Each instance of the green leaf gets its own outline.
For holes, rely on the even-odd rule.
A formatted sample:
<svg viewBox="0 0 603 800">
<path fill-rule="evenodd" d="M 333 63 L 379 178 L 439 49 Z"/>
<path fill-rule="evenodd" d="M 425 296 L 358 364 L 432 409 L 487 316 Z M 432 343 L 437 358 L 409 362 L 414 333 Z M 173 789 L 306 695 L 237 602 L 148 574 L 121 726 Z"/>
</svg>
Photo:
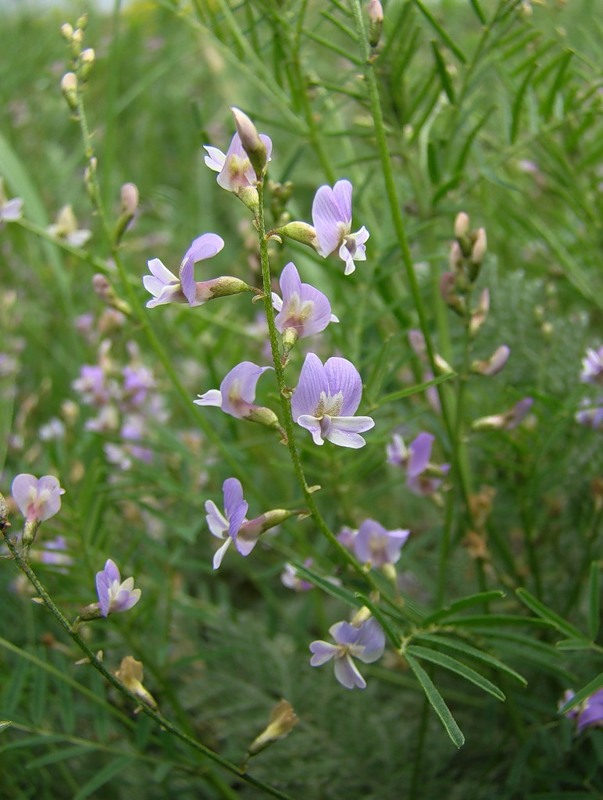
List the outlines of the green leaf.
<svg viewBox="0 0 603 800">
<path fill-rule="evenodd" d="M 414 0 L 415 4 L 446 46 L 452 51 L 460 62 L 464 64 L 468 61 L 463 52 L 431 13 L 423 4 L 420 0 Z"/>
<path fill-rule="evenodd" d="M 565 651 L 572 651 L 589 650 L 592 646 L 592 642 L 583 638 L 581 639 L 567 639 L 561 640 L 555 643 L 556 648 Z"/>
<path fill-rule="evenodd" d="M 440 719 L 444 727 L 450 738 L 458 749 L 465 743 L 465 738 L 443 698 L 427 673 L 416 660 L 412 656 L 407 654 L 405 657 L 410 667 L 423 689 L 429 702 Z"/>
<path fill-rule="evenodd" d="M 436 67 L 443 89 L 447 96 L 451 104 L 455 104 L 455 92 L 447 66 L 441 53 L 437 41 L 432 40 L 431 45 Z"/>
<path fill-rule="evenodd" d="M 470 3 L 473 9 L 479 20 L 483 25 L 486 24 L 486 18 L 483 11 L 479 5 L 478 0 L 470 0 Z"/>
<path fill-rule="evenodd" d="M 427 626 L 435 622 L 450 616 L 466 608 L 491 602 L 505 597 L 504 591 L 496 590 L 483 592 L 460 599 L 430 615 L 422 621 L 422 626 Z"/>
<path fill-rule="evenodd" d="M 305 578 L 313 584 L 332 596 L 353 607 L 359 608 L 362 606 L 362 602 L 358 600 L 357 596 L 340 586 L 336 585 L 327 579 L 319 575 L 311 569 L 299 563 L 294 561 L 293 564 L 300 577 Z"/>
<path fill-rule="evenodd" d="M 594 641 L 596 639 L 600 625 L 600 571 L 601 567 L 599 562 L 591 562 L 588 592 L 589 599 L 588 618 L 588 629 L 590 638 Z"/>
<path fill-rule="evenodd" d="M 79 789 L 73 800 L 84 800 L 89 797 L 97 790 L 130 765 L 133 759 L 128 756 L 123 756 L 112 761 L 97 773 Z"/>
<path fill-rule="evenodd" d="M 63 745 L 59 745 L 57 749 L 38 758 L 27 761 L 27 769 L 34 770 L 44 766 L 61 762 L 61 761 L 79 757 L 98 749 L 93 742 L 89 745 L 80 744 L 67 747 Z"/>
<path fill-rule="evenodd" d="M 567 51 L 558 58 L 559 66 L 555 78 L 547 96 L 542 106 L 541 112 L 544 119 L 548 122 L 553 110 L 556 96 L 563 84 L 565 76 L 571 60 L 574 54 L 572 51 Z"/>
<path fill-rule="evenodd" d="M 547 622 L 570 639 L 583 640 L 585 639 L 584 635 L 576 628 L 553 611 L 525 589 L 521 588 L 516 590 L 516 594 L 522 602 L 542 619 Z"/>
<path fill-rule="evenodd" d="M 420 659 L 428 661 L 444 668 L 459 675 L 501 701 L 505 701 L 505 695 L 497 686 L 470 667 L 461 662 L 456 659 L 432 649 L 426 648 L 416 645 L 411 645 L 407 648 L 406 652 Z"/>
<path fill-rule="evenodd" d="M 481 614 L 448 619 L 447 624 L 459 627 L 471 627 L 497 628 L 501 626 L 550 626 L 551 623 L 542 619 L 518 615 L 496 614 Z"/>
<path fill-rule="evenodd" d="M 578 705 L 596 691 L 603 688 L 603 672 L 602 672 L 579 691 L 575 693 L 574 697 L 558 710 L 560 715 L 565 713 L 572 708 Z"/>
<path fill-rule="evenodd" d="M 512 110 L 512 115 L 510 135 L 510 140 L 513 145 L 517 138 L 519 132 L 519 128 L 524 98 L 537 67 L 535 63 L 530 66 L 530 68 L 522 83 L 513 103 Z"/>
<path fill-rule="evenodd" d="M 527 682 L 523 676 L 497 658 L 473 646 L 457 640 L 437 634 L 425 634 L 421 633 L 414 636 L 418 639 L 431 642 L 440 646 L 445 649 L 461 652 L 470 657 L 480 661 L 487 665 L 504 673 L 526 686 Z"/>
<path fill-rule="evenodd" d="M 10 727 L 14 724 L 12 721 L 8 720 L 0 720 L 0 732 L 1 732 Z"/>
</svg>

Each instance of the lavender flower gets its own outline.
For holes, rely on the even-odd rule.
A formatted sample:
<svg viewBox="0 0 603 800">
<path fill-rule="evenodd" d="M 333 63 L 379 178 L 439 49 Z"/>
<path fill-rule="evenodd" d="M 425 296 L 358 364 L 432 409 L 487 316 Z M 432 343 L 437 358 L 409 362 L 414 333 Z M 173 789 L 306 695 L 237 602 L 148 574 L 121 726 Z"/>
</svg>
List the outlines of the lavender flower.
<svg viewBox="0 0 603 800">
<path fill-rule="evenodd" d="M 251 362 L 245 361 L 237 365 L 226 375 L 221 384 L 219 390 L 213 389 L 208 391 L 202 395 L 198 395 L 198 399 L 192 402 L 198 405 L 213 406 L 219 407 L 226 413 L 234 417 L 242 419 L 249 418 L 260 408 L 254 404 L 257 383 L 261 375 L 272 367 L 260 367 Z"/>
<path fill-rule="evenodd" d="M 357 533 L 353 538 L 352 548 L 356 556 L 361 563 L 370 563 L 372 567 L 382 567 L 386 565 L 393 565 L 397 563 L 401 554 L 401 549 L 408 539 L 410 531 L 401 529 L 387 530 L 379 523 L 372 519 L 367 519 L 362 522 Z"/>
<path fill-rule="evenodd" d="M 587 728 L 592 727 L 603 727 L 603 689 L 599 689 L 589 696 L 581 703 L 577 706 L 565 712 L 565 716 L 576 720 L 576 728 L 578 734 Z M 573 698 L 575 693 L 568 689 L 564 694 L 559 706 L 563 706 Z"/>
<path fill-rule="evenodd" d="M 351 362 L 343 358 L 335 357 L 328 359 L 324 365 L 314 353 L 308 353 L 304 362 L 297 387 L 292 398 L 292 412 L 294 421 L 310 432 L 315 444 L 322 445 L 325 438 L 337 445 L 358 449 L 366 443 L 360 434 L 374 427 L 374 420 L 367 416 L 353 416 L 360 403 L 362 392 L 362 383 L 359 373 Z"/>
<path fill-rule="evenodd" d="M 533 404 L 533 398 L 526 397 L 519 401 L 510 409 L 495 415 L 484 417 L 474 421 L 472 428 L 477 431 L 486 430 L 510 430 L 516 428 L 522 423 L 529 413 Z"/>
<path fill-rule="evenodd" d="M 205 233 L 193 241 L 184 256 L 179 269 L 179 278 L 175 275 L 157 258 L 148 261 L 148 265 L 151 275 L 144 276 L 143 281 L 144 287 L 153 295 L 153 299 L 147 302 L 147 308 L 174 302 L 179 303 L 188 302 L 190 306 L 200 305 L 213 297 L 212 287 L 216 281 L 194 282 L 194 264 L 217 255 L 224 248 L 224 240 L 219 236 L 212 233 Z"/>
<path fill-rule="evenodd" d="M 269 511 L 252 520 L 246 520 L 246 515 L 248 508 L 248 503 L 244 500 L 242 486 L 239 480 L 235 478 L 229 478 L 223 482 L 224 514 L 219 510 L 213 501 L 209 500 L 205 502 L 206 520 L 211 533 L 218 538 L 224 540 L 224 544 L 214 553 L 213 564 L 214 571 L 219 568 L 226 552 L 233 542 L 238 552 L 243 556 L 249 555 L 255 547 L 260 535 L 269 529 L 279 524 L 292 515 L 299 512 L 277 509 Z"/>
<path fill-rule="evenodd" d="M 581 402 L 582 409 L 575 414 L 575 420 L 580 424 L 595 430 L 603 429 L 603 399 L 599 398 L 595 404 L 586 399 Z"/>
<path fill-rule="evenodd" d="M 93 233 L 88 229 L 78 229 L 78 222 L 71 205 L 66 205 L 59 211 L 55 223 L 49 226 L 47 230 L 49 234 L 57 238 L 62 239 L 74 247 L 81 247 L 88 242 Z"/>
<path fill-rule="evenodd" d="M 66 491 L 61 488 L 56 477 L 48 475 L 38 479 L 30 474 L 18 474 L 12 482 L 11 493 L 16 503 L 28 523 L 40 523 L 57 514 L 61 506 L 60 496 Z"/>
<path fill-rule="evenodd" d="M 434 437 L 426 432 L 421 432 L 413 441 L 407 449 L 401 436 L 395 433 L 391 442 L 386 449 L 389 464 L 403 468 L 406 472 L 407 478 L 407 487 L 414 493 L 418 495 L 427 495 L 435 493 L 442 483 L 443 477 L 449 472 L 450 464 L 444 464 L 437 466 L 430 464 L 430 460 Z"/>
<path fill-rule="evenodd" d="M 235 133 L 226 154 L 213 146 L 203 146 L 207 154 L 204 159 L 205 163 L 211 170 L 218 172 L 217 183 L 226 190 L 239 195 L 247 189 L 255 187 L 257 183 L 256 173 L 244 148 L 239 134 Z M 260 133 L 259 138 L 266 149 L 266 163 L 270 161 L 272 149 L 272 140 L 266 135 Z"/>
<path fill-rule="evenodd" d="M 326 257 L 338 249 L 340 258 L 346 263 L 345 275 L 351 274 L 355 269 L 354 259 L 359 260 L 366 260 L 366 251 L 365 244 L 369 237 L 369 233 L 364 226 L 355 233 L 351 234 L 352 214 L 352 184 L 346 180 L 336 182 L 333 188 L 326 185 L 320 187 L 317 191 L 313 201 L 312 212 L 313 223 L 318 239 L 318 251 L 321 256 Z"/>
<path fill-rule="evenodd" d="M 282 300 L 276 293 L 272 293 L 273 306 L 279 312 L 275 318 L 276 329 L 285 336 L 287 331 L 294 331 L 294 340 L 318 333 L 325 329 L 330 322 L 339 322 L 338 318 L 331 313 L 331 306 L 326 296 L 316 288 L 301 281 L 298 271 L 293 262 L 289 262 L 282 271 L 279 282 L 282 294 Z"/>
<path fill-rule="evenodd" d="M 132 576 L 122 582 L 119 570 L 112 560 L 108 559 L 103 570 L 96 574 L 96 586 L 101 615 L 107 617 L 110 613 L 127 611 L 139 602 L 142 590 L 133 588 L 134 580 Z"/>
<path fill-rule="evenodd" d="M 580 377 L 581 382 L 586 383 L 603 384 L 603 347 L 596 349 L 588 348 L 582 362 L 582 371 Z"/>
<path fill-rule="evenodd" d="M 314 588 L 313 584 L 301 577 L 300 576 L 296 567 L 292 563 L 285 563 L 282 571 L 280 577 L 282 584 L 287 588 L 297 592 L 303 592 L 308 591 Z M 309 558 L 304 561 L 304 566 L 311 567 L 314 559 Z"/>
<path fill-rule="evenodd" d="M 357 658 L 366 663 L 373 663 L 382 656 L 385 648 L 385 636 L 381 627 L 374 618 L 370 618 L 357 627 L 344 621 L 334 624 L 328 631 L 337 644 L 333 644 L 320 640 L 312 642 L 309 648 L 313 654 L 310 662 L 312 666 L 320 666 L 334 658 L 335 678 L 346 688 L 351 689 L 357 687 L 362 689 L 366 688 L 366 683 L 352 659 Z"/>
<path fill-rule="evenodd" d="M 0 178 L 0 223 L 5 222 L 13 222 L 21 218 L 22 214 L 23 203 L 24 201 L 20 198 L 14 198 L 9 200 L 6 196 L 4 188 L 4 183 L 2 178 Z"/>
</svg>

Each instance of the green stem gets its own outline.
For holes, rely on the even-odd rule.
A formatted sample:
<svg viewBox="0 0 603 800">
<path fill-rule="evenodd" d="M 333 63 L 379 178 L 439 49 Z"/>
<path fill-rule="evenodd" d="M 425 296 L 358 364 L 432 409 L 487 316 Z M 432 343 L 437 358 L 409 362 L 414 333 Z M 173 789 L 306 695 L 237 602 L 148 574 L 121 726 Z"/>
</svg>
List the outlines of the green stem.
<svg viewBox="0 0 603 800">
<path fill-rule="evenodd" d="M 264 303 L 268 326 L 271 349 L 283 414 L 283 425 L 286 436 L 286 441 L 296 478 L 301 488 L 311 515 L 320 531 L 335 549 L 339 555 L 363 580 L 367 582 L 373 591 L 380 592 L 379 587 L 372 575 L 366 572 L 350 551 L 341 544 L 324 519 L 315 501 L 312 488 L 308 486 L 294 436 L 294 422 L 291 410 L 290 396 L 291 392 L 286 382 L 278 333 L 275 323 L 275 316 L 271 296 L 271 276 L 268 252 L 268 244 L 264 214 L 264 186 L 261 182 L 258 187 L 259 207 L 256 218 L 259 241 Z"/>
<path fill-rule="evenodd" d="M 0 526 L 7 546 L 16 564 L 34 587 L 38 595 L 59 624 L 88 659 L 92 667 L 98 671 L 113 687 L 162 728 L 201 754 L 244 781 L 281 800 L 290 800 L 289 796 L 255 778 L 244 773 L 233 763 L 182 731 L 159 713 L 141 701 L 134 693 L 127 689 L 94 653 L 56 605 L 26 560 L 22 556 L 8 532 L 8 525 L 6 519 L 0 519 Z"/>
<path fill-rule="evenodd" d="M 365 62 L 365 75 L 379 156 L 388 200 L 396 237 L 401 254 L 411 295 L 413 299 L 424 339 L 430 367 L 434 376 L 438 374 L 426 311 L 417 278 L 396 187 L 381 105 L 373 57 L 370 50 L 360 0 L 351 0 L 359 37 L 364 50 Z M 460 492 L 468 515 L 469 513 L 470 479 L 467 473 L 463 442 L 458 441 L 445 387 L 438 385 L 437 389 L 442 412 L 442 416 L 447 433 L 452 455 L 453 471 L 458 477 Z M 443 556 L 448 557 L 448 546 Z"/>
</svg>

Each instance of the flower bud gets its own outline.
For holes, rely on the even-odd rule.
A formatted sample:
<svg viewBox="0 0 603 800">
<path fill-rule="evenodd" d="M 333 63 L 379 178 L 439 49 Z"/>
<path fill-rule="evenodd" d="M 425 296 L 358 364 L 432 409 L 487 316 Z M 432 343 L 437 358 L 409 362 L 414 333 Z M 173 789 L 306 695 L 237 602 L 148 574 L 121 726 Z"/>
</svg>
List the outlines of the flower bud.
<svg viewBox="0 0 603 800">
<path fill-rule="evenodd" d="M 82 81 L 87 80 L 95 61 L 95 52 L 93 48 L 88 48 L 83 50 L 80 56 L 80 64 L 79 75 Z"/>
<path fill-rule="evenodd" d="M 369 27 L 368 36 L 370 47 L 375 47 L 378 45 L 381 35 L 384 16 L 382 5 L 380 0 L 369 0 L 367 7 L 369 22 Z"/>
<path fill-rule="evenodd" d="M 460 212 L 457 216 L 455 220 L 454 227 L 454 234 L 457 239 L 464 239 L 468 235 L 469 231 L 470 223 L 470 219 L 468 215 L 464 212 Z"/>
<path fill-rule="evenodd" d="M 260 424 L 266 427 L 282 431 L 277 415 L 270 408 L 259 406 L 254 406 L 244 417 L 246 420 Z"/>
<path fill-rule="evenodd" d="M 499 373 L 504 367 L 507 362 L 510 355 L 510 348 L 505 345 L 501 345 L 488 360 L 474 361 L 471 366 L 471 372 L 485 376 L 493 376 Z"/>
<path fill-rule="evenodd" d="M 473 245 L 471 253 L 471 260 L 473 264 L 478 265 L 482 263 L 487 251 L 487 238 L 485 228 L 478 229 Z"/>
<path fill-rule="evenodd" d="M 471 317 L 469 328 L 470 336 L 474 337 L 485 323 L 489 309 L 490 300 L 490 296 L 488 288 L 484 288 L 482 292 L 477 306 Z"/>
<path fill-rule="evenodd" d="M 74 30 L 72 25 L 68 23 L 64 23 L 60 29 L 61 34 L 67 42 L 71 42 L 73 35 Z"/>
<path fill-rule="evenodd" d="M 134 216 L 139 204 L 139 192 L 137 186 L 133 183 L 124 183 L 120 190 L 120 196 L 122 213 L 127 214 L 131 217 Z"/>
<path fill-rule="evenodd" d="M 276 235 L 289 238 L 311 247 L 317 250 L 319 246 L 316 231 L 310 224 L 300 221 L 292 221 L 270 233 Z"/>
<path fill-rule="evenodd" d="M 259 736 L 255 738 L 248 748 L 249 757 L 255 755 L 272 743 L 287 736 L 299 720 L 293 708 L 289 702 L 283 699 L 275 706 L 270 715 L 269 724 Z"/>
<path fill-rule="evenodd" d="M 237 131 L 241 140 L 242 145 L 256 174 L 258 181 L 262 180 L 267 163 L 267 152 L 266 147 L 260 138 L 256 128 L 252 121 L 246 114 L 236 107 L 232 107 L 231 110 L 233 114 Z"/>
<path fill-rule="evenodd" d="M 142 662 L 135 659 L 131 656 L 126 656 L 121 662 L 119 669 L 114 673 L 116 678 L 132 693 L 142 702 L 154 709 L 158 707 L 155 700 L 142 683 L 144 675 Z"/>
<path fill-rule="evenodd" d="M 78 84 L 77 76 L 73 72 L 65 73 L 61 81 L 61 90 L 68 104 L 70 109 L 74 111 L 77 110 Z"/>
<path fill-rule="evenodd" d="M 456 289 L 456 275 L 452 272 L 446 272 L 441 275 L 439 286 L 441 296 L 445 303 L 454 311 L 461 316 L 464 316 L 466 312 L 466 304 L 464 298 L 457 294 Z"/>
</svg>

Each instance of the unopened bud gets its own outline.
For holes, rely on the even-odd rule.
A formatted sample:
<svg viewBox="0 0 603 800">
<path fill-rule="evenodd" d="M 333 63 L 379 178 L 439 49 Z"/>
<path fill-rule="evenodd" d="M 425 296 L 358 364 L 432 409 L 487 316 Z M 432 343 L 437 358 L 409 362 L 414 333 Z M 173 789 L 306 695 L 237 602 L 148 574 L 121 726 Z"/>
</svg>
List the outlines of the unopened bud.
<svg viewBox="0 0 603 800">
<path fill-rule="evenodd" d="M 91 48 L 87 48 L 80 54 L 80 65 L 79 74 L 82 81 L 85 81 L 88 77 L 92 69 L 95 59 L 95 51 Z"/>
<path fill-rule="evenodd" d="M 453 375 L 454 371 L 450 364 L 446 361 L 443 357 L 436 353 L 434 356 L 434 363 L 438 374 L 443 375 Z"/>
<path fill-rule="evenodd" d="M 84 13 L 76 21 L 76 28 L 80 29 L 81 33 L 85 30 L 88 24 L 88 14 Z"/>
<path fill-rule="evenodd" d="M 530 411 L 534 401 L 531 397 L 526 397 L 521 400 L 514 406 L 505 412 L 499 414 L 481 418 L 474 421 L 471 428 L 476 431 L 499 430 L 510 430 L 517 427 L 527 416 Z"/>
<path fill-rule="evenodd" d="M 61 81 L 61 90 L 71 110 L 77 110 L 78 84 L 77 76 L 73 72 L 65 73 Z"/>
<path fill-rule="evenodd" d="M 122 185 L 120 192 L 121 208 L 121 213 L 116 223 L 114 235 L 115 242 L 119 243 L 134 218 L 139 202 L 139 193 L 135 184 L 131 183 L 126 183 Z"/>
<path fill-rule="evenodd" d="M 120 299 L 115 290 L 107 278 L 102 273 L 96 273 L 93 277 L 92 282 L 93 288 L 98 297 L 108 306 L 113 308 L 128 316 L 131 314 L 131 309 L 128 303 Z"/>
<path fill-rule="evenodd" d="M 471 253 L 471 261 L 476 265 L 481 265 L 486 254 L 487 250 L 487 237 L 485 228 L 478 229 L 473 245 Z"/>
<path fill-rule="evenodd" d="M 457 240 L 452 242 L 450 247 L 448 263 L 451 271 L 458 273 L 462 269 L 464 256 L 461 246 Z"/>
<path fill-rule="evenodd" d="M 137 186 L 133 183 L 126 183 L 121 186 L 120 195 L 122 212 L 131 216 L 133 216 L 138 208 L 139 200 L 139 192 Z"/>
<path fill-rule="evenodd" d="M 138 661 L 131 656 L 126 656 L 121 662 L 119 669 L 114 673 L 116 678 L 132 693 L 142 702 L 154 709 L 158 707 L 154 698 L 143 685 L 142 681 L 144 677 L 143 666 L 142 662 Z"/>
<path fill-rule="evenodd" d="M 71 42 L 73 35 L 74 30 L 72 24 L 66 23 L 61 26 L 60 31 L 63 37 L 67 42 Z"/>
<path fill-rule="evenodd" d="M 454 234 L 457 239 L 464 239 L 469 232 L 470 223 L 470 219 L 467 213 L 461 212 L 455 217 L 454 230 Z"/>
<path fill-rule="evenodd" d="M 372 613 L 367 606 L 362 606 L 356 613 L 352 619 L 350 624 L 356 627 L 359 627 L 371 617 Z"/>
<path fill-rule="evenodd" d="M 501 345 L 488 360 L 474 361 L 470 368 L 473 373 L 485 376 L 493 376 L 497 374 L 503 369 L 507 362 L 510 355 L 510 348 L 505 345 Z"/>
<path fill-rule="evenodd" d="M 236 107 L 232 107 L 231 110 L 233 114 L 236 126 L 243 148 L 248 156 L 251 164 L 256 174 L 257 180 L 262 180 L 265 170 L 267 162 L 267 150 L 259 135 L 255 126 L 251 120 L 246 114 Z"/>
<path fill-rule="evenodd" d="M 252 756 L 258 753 L 266 747 L 274 742 L 287 736 L 299 720 L 293 708 L 289 702 L 283 699 L 275 706 L 270 715 L 269 724 L 261 734 L 252 742 L 248 748 L 248 755 Z"/>
<path fill-rule="evenodd" d="M 384 16 L 382 5 L 380 0 L 369 0 L 367 8 L 369 21 L 369 29 L 368 33 L 369 43 L 372 47 L 376 47 L 378 45 L 381 35 Z"/>
<path fill-rule="evenodd" d="M 270 233 L 283 237 L 286 237 L 316 249 L 318 248 L 318 239 L 315 228 L 307 223 L 300 221 L 292 221 Z"/>
<path fill-rule="evenodd" d="M 472 337 L 476 335 L 485 322 L 489 311 L 490 300 L 490 296 L 488 288 L 484 288 L 482 292 L 477 306 L 471 317 L 469 328 L 469 332 Z"/>
<path fill-rule="evenodd" d="M 281 431 L 281 427 L 277 416 L 270 408 L 255 405 L 243 419 L 263 425 L 263 426 Z"/>
</svg>

